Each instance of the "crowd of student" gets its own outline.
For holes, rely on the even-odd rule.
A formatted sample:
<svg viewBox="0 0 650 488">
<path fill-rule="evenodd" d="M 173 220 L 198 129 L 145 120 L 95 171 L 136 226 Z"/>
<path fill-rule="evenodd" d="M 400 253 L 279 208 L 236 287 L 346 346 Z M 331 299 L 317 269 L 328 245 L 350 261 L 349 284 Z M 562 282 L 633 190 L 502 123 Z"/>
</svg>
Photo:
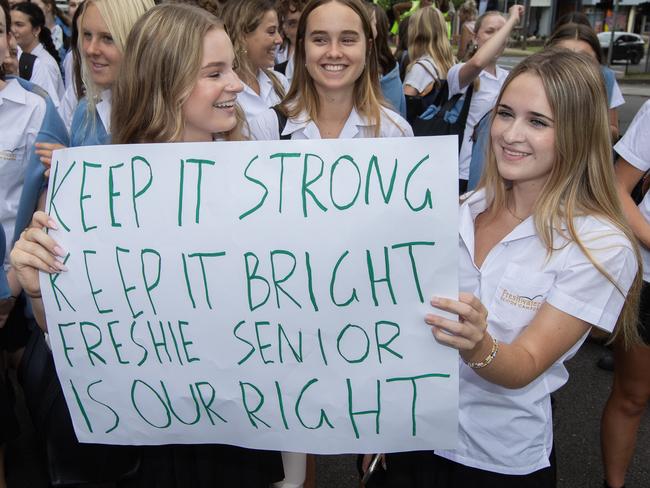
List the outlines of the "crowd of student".
<svg viewBox="0 0 650 488">
<path fill-rule="evenodd" d="M 205 1 L 103 0 L 70 1 L 69 18 L 61 14 L 53 0 L 26 2 L 0 0 L 0 60 L 4 60 L 0 85 L 0 300 L 0 344 L 3 360 L 0 387 L 0 448 L 18 433 L 11 392 L 4 370 L 17 367 L 28 404 L 42 404 L 51 392 L 61 400 L 60 387 L 41 391 L 30 384 L 33 358 L 48 353 L 41 331 L 48 330 L 37 273 L 65 272 L 61 249 L 46 231 L 57 226 L 42 210 L 52 151 L 59 147 L 110 144 L 340 138 L 412 137 L 415 121 L 441 90 L 469 105 L 459 140 L 460 236 L 459 297 L 431 297 L 431 312 L 422 318 L 436 341 L 460 352 L 459 443 L 456 449 L 384 455 L 390 469 L 367 486 L 488 487 L 556 486 L 551 395 L 569 379 L 563 363 L 574 355 L 593 327 L 613 333 L 616 355 L 615 384 L 602 421 L 605 486 L 622 487 L 634 447 L 636 430 L 650 397 L 650 284 L 650 198 L 639 189 L 650 166 L 650 102 L 645 104 L 620 142 L 616 110 L 624 101 L 612 71 L 602 65 L 599 44 L 589 23 L 577 14 L 561 20 L 543 51 L 527 58 L 509 72 L 496 63 L 523 14 L 523 6 L 512 6 L 507 16 L 486 9 L 488 2 L 467 1 L 457 13 L 462 16 L 459 40 L 463 61 L 458 63 L 450 44 L 452 2 L 405 2 L 391 12 L 362 0 L 256 0 Z M 303 486 L 307 464 L 305 454 L 265 452 L 222 445 L 194 445 L 129 448 L 79 445 L 74 438 L 65 407 L 34 421 L 47 447 L 49 473 L 54 483 L 82 485 L 108 481 L 127 487 L 275 486 L 285 488 Z M 388 40 L 397 33 L 398 52 L 393 56 Z M 453 313 L 458 320 L 444 319 L 437 310 Z M 4 466 L 0 461 L 0 487 L 4 482 Z M 359 464 L 366 470 L 368 455 Z"/>
</svg>

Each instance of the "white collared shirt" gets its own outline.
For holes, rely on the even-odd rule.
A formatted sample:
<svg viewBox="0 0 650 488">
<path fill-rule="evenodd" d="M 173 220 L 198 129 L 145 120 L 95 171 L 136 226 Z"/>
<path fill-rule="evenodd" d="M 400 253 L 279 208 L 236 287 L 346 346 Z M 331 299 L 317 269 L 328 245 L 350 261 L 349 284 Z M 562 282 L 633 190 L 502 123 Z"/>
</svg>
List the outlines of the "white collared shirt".
<svg viewBox="0 0 650 488">
<path fill-rule="evenodd" d="M 637 113 L 624 135 L 614 147 L 615 151 L 624 159 L 639 170 L 646 172 L 650 169 L 650 141 L 648 128 L 650 128 L 650 101 L 646 101 Z M 643 260 L 644 281 L 650 282 L 650 250 L 644 246 L 641 246 L 641 252 Z M 647 192 L 639 206 L 640 211 L 647 221 L 650 222 L 650 192 Z"/>
<path fill-rule="evenodd" d="M 59 109 L 65 90 L 61 73 L 56 62 L 52 56 L 45 50 L 40 42 L 37 47 L 32 50 L 31 54 L 37 57 L 34 63 L 31 77 L 28 81 L 32 82 L 46 91 L 52 100 L 56 108 Z M 18 45 L 17 52 L 17 57 L 19 60 L 23 52 Z"/>
<path fill-rule="evenodd" d="M 550 256 L 536 232 L 533 217 L 526 219 L 490 251 L 479 270 L 474 263 L 474 221 L 487 207 L 485 190 L 469 194 L 459 210 L 460 243 L 459 290 L 476 295 L 488 310 L 488 333 L 502 343 L 512 343 L 527 327 L 542 304 L 546 302 L 561 311 L 607 331 L 613 330 L 625 299 L 620 291 L 601 274 L 576 244 L 557 236 Z M 436 454 L 468 466 L 499 473 L 517 475 L 528 474 L 548 466 L 553 436 L 550 402 L 550 394 L 567 382 L 568 374 L 563 363 L 575 354 L 588 334 L 585 334 L 574 346 L 537 378 L 523 388 L 509 389 L 494 384 L 482 378 L 460 360 L 459 374 L 459 443 L 456 450 L 436 450 Z M 576 230 L 596 261 L 609 273 L 626 294 L 639 267 L 630 243 L 624 235 L 610 223 L 592 216 L 575 218 Z"/>
<path fill-rule="evenodd" d="M 469 169 L 473 144 L 472 137 L 476 125 L 486 113 L 490 111 L 494 106 L 502 85 L 510 72 L 498 66 L 496 68 L 496 77 L 484 70 L 479 74 L 479 90 L 473 92 L 459 156 L 459 178 L 467 180 L 469 177 Z M 461 89 L 459 77 L 460 70 L 464 63 L 460 63 L 453 66 L 448 72 L 447 77 L 450 98 L 457 93 L 466 93 L 467 87 Z"/>
<path fill-rule="evenodd" d="M 276 140 L 280 139 L 278 118 L 274 110 L 268 109 L 249 123 L 252 140 Z M 408 137 L 413 135 L 410 125 L 397 113 L 387 108 L 382 107 L 380 125 L 380 137 Z M 288 119 L 284 129 L 282 135 L 291 135 L 291 140 L 306 139 L 321 139 L 321 135 L 315 123 L 304 112 L 297 117 Z M 351 112 L 338 138 L 342 139 L 355 138 L 375 138 L 375 126 L 368 120 L 360 115 L 353 106 Z"/>
<path fill-rule="evenodd" d="M 272 80 L 264 70 L 259 70 L 257 79 L 260 89 L 260 94 L 255 93 L 248 85 L 244 84 L 244 89 L 237 97 L 237 101 L 243 110 L 249 124 L 254 118 L 267 109 L 279 103 L 282 98 L 275 91 Z M 289 87 L 289 83 L 282 73 L 272 72 L 279 80 L 286 92 Z"/>
<path fill-rule="evenodd" d="M 112 93 L 111 89 L 107 89 L 102 91 L 100 95 L 101 99 L 96 105 L 96 109 L 102 123 L 105 129 L 107 134 L 111 133 L 110 128 L 112 100 Z"/>
<path fill-rule="evenodd" d="M 24 173 L 37 135 L 41 127 L 46 110 L 46 104 L 44 99 L 38 95 L 27 91 L 15 80 L 10 79 L 0 93 L 0 160 L 0 223 L 3 227 L 7 238 L 7 247 L 4 265 L 7 267 L 12 238 L 14 232 L 15 220 L 24 179 Z"/>
</svg>

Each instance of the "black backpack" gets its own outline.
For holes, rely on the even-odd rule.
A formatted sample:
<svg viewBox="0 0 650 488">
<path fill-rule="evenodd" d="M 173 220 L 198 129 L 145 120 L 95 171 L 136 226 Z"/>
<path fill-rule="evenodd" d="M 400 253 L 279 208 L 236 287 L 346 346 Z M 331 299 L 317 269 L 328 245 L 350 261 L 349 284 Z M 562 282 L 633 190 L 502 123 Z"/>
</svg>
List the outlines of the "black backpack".
<svg viewBox="0 0 650 488">
<path fill-rule="evenodd" d="M 436 99 L 440 91 L 441 85 L 441 80 L 438 80 L 438 75 L 430 70 L 423 62 L 418 61 L 414 64 L 420 65 L 434 80 L 433 88 L 425 95 L 405 95 L 406 105 L 406 119 L 412 125 L 416 118 L 426 110 L 428 106 L 432 104 Z"/>
<path fill-rule="evenodd" d="M 458 135 L 458 147 L 459 153 L 463 141 L 464 133 L 474 88 L 472 83 L 469 85 L 465 94 L 459 93 L 449 98 L 448 93 L 448 85 L 445 79 L 433 103 L 411 123 L 413 130 L 415 136 L 448 135 Z"/>
</svg>

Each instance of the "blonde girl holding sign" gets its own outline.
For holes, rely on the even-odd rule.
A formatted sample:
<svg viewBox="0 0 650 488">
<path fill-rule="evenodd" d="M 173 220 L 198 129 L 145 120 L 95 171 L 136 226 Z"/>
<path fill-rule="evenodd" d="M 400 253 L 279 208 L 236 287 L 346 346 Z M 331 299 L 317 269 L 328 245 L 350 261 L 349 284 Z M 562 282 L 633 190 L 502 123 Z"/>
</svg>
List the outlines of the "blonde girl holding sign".
<svg viewBox="0 0 650 488">
<path fill-rule="evenodd" d="M 120 72 L 113 89 L 112 138 L 114 143 L 210 142 L 217 139 L 240 140 L 242 118 L 235 101 L 244 87 L 233 69 L 234 54 L 231 43 L 220 20 L 195 6 L 169 4 L 153 8 L 140 18 L 130 34 Z M 217 445 L 143 447 L 140 466 L 134 477 L 119 484 L 121 488 L 186 488 L 222 486 L 247 488 L 252 487 L 267 488 L 269 484 L 282 478 L 280 453 Z M 37 271 L 51 272 L 62 254 L 53 239 L 43 232 L 43 228 L 54 228 L 54 222 L 42 211 L 34 215 L 32 227 L 25 232 L 17 243 L 12 256 L 13 261 L 19 268 L 19 276 L 33 296 L 39 295 Z"/>
<path fill-rule="evenodd" d="M 434 297 L 425 320 L 437 342 L 459 350 L 459 431 L 456 449 L 403 455 L 393 462 L 388 454 L 388 476 L 404 475 L 401 486 L 448 488 L 461 486 L 554 488 L 556 484 L 550 395 L 569 379 L 563 363 L 575 354 L 593 326 L 616 333 L 627 345 L 636 341 L 636 305 L 641 281 L 638 246 L 619 205 L 614 179 L 605 91 L 599 68 L 587 56 L 564 50 L 550 49 L 527 58 L 511 71 L 497 99 L 492 119 L 486 169 L 478 189 L 464 197 L 459 213 L 460 232 L 459 299 Z M 449 312 L 457 319 L 438 316 L 437 309 Z"/>
</svg>

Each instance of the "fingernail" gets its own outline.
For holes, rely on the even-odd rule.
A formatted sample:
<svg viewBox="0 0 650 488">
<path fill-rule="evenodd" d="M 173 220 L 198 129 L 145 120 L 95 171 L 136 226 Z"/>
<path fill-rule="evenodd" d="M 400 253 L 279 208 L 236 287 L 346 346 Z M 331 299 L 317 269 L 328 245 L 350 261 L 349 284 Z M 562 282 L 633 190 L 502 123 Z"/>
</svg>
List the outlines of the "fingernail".
<svg viewBox="0 0 650 488">
<path fill-rule="evenodd" d="M 57 270 L 65 272 L 66 271 L 68 271 L 68 268 L 62 263 L 56 260 L 55 265 L 57 269 Z"/>
<path fill-rule="evenodd" d="M 48 225 L 51 229 L 55 230 L 58 230 L 58 226 L 55 221 L 51 218 L 49 218 L 48 221 Z"/>
<path fill-rule="evenodd" d="M 437 297 L 433 297 L 430 303 L 435 306 L 436 304 L 437 306 L 440 302 L 440 299 Z"/>
<path fill-rule="evenodd" d="M 62 257 L 64 257 L 66 254 L 64 250 L 59 246 L 58 245 L 54 247 L 54 251 L 55 255 Z"/>
</svg>

